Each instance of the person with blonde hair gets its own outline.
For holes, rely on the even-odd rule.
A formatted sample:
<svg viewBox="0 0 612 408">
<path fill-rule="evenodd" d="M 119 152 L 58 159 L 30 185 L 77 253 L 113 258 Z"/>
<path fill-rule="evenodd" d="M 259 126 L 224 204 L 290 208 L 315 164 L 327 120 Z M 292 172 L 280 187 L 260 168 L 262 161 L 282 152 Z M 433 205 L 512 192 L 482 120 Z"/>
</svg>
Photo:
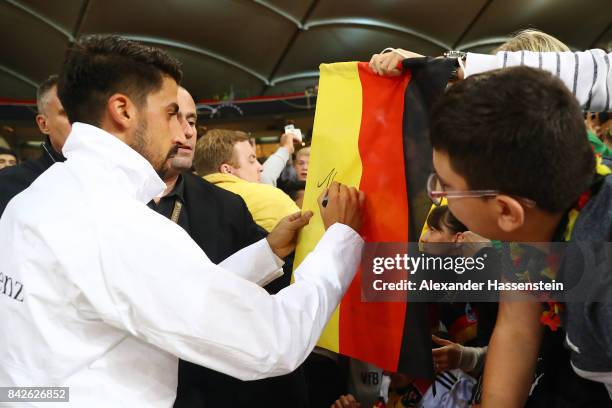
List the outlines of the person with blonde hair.
<svg viewBox="0 0 612 408">
<path fill-rule="evenodd" d="M 460 59 L 457 77 L 463 79 L 476 74 L 496 69 L 522 65 L 543 69 L 560 78 L 577 99 L 584 111 L 612 111 L 612 53 L 599 49 L 573 52 L 559 40 L 545 33 L 535 30 L 524 30 L 495 50 L 494 55 L 469 53 Z M 390 76 L 400 75 L 399 63 L 404 59 L 421 57 L 424 55 L 401 49 L 388 48 L 384 51 L 371 56 L 369 66 L 377 75 Z"/>
<path fill-rule="evenodd" d="M 525 29 L 517 32 L 507 41 L 498 47 L 493 51 L 493 55 L 503 51 L 514 52 L 523 51 L 521 50 L 536 52 L 568 52 L 572 50 L 565 44 L 553 36 L 536 29 Z"/>
<path fill-rule="evenodd" d="M 297 180 L 302 181 L 306 181 L 308 171 L 308 167 L 310 158 L 310 147 L 304 147 L 299 150 L 296 154 L 295 160 L 294 162 L 294 166 L 296 173 Z"/>
<path fill-rule="evenodd" d="M 197 173 L 209 182 L 237 194 L 243 198 L 255 222 L 266 230 L 271 231 L 283 217 L 298 212 L 299 208 L 289 196 L 273 185 L 261 183 L 262 166 L 257 160 L 254 149 L 250 142 L 247 134 L 243 132 L 223 129 L 211 129 L 196 144 L 194 164 Z"/>
</svg>

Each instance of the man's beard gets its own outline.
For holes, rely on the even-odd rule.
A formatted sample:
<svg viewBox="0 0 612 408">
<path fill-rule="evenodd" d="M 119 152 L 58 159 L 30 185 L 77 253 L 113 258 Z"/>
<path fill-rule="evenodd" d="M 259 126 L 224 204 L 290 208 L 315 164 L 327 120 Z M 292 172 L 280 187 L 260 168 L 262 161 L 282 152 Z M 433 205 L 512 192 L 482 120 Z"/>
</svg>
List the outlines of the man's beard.
<svg viewBox="0 0 612 408">
<path fill-rule="evenodd" d="M 170 151 L 166 161 L 163 166 L 163 169 L 158 173 L 162 179 L 162 180 L 166 181 L 175 177 L 179 174 L 183 172 L 188 171 L 191 169 L 193 161 L 193 157 L 179 154 L 180 145 L 175 145 Z"/>
<path fill-rule="evenodd" d="M 165 160 L 161 164 L 158 169 L 155 169 L 158 175 L 161 179 L 165 181 L 167 177 L 167 173 L 172 169 L 171 163 L 173 158 L 178 152 L 179 146 L 175 144 L 171 148 L 167 154 Z"/>
<path fill-rule="evenodd" d="M 163 180 L 168 169 L 165 165 L 168 160 L 177 154 L 178 150 L 178 145 L 173 145 L 165 155 L 155 153 L 151 151 L 151 145 L 147 137 L 148 124 L 145 118 L 139 121 L 133 135 L 132 142 L 130 145 L 133 149 L 145 158 L 151 164 L 158 175 Z"/>
</svg>

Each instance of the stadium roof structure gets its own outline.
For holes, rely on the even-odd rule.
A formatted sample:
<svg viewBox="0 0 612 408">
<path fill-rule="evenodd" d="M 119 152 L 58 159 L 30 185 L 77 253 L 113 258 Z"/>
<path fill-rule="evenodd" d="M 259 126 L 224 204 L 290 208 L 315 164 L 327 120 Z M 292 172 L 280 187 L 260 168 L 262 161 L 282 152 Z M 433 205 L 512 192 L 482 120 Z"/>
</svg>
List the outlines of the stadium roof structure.
<svg viewBox="0 0 612 408">
<path fill-rule="evenodd" d="M 327 62 L 368 60 L 371 54 L 390 46 L 399 47 L 428 55 L 437 56 L 450 49 L 487 53 L 504 41 L 511 32 L 525 28 L 538 28 L 557 37 L 576 50 L 607 46 L 612 42 L 612 17 L 609 0 L 277 0 L 0 0 L 0 119 L 28 117 L 32 116 L 36 85 L 59 69 L 66 49 L 78 36 L 95 33 L 115 33 L 162 48 L 184 62 L 184 85 L 203 106 L 214 100 L 229 102 L 247 100 L 251 104 L 259 98 L 269 104 L 269 96 L 306 94 L 307 100 L 317 82 L 319 64 Z"/>
<path fill-rule="evenodd" d="M 58 70 L 66 49 L 77 36 L 93 33 L 117 33 L 164 49 L 184 62 L 185 84 L 198 99 L 229 97 L 241 98 L 300 92 L 317 82 L 319 63 L 337 61 L 368 60 L 371 54 L 388 46 L 399 47 L 434 56 L 451 49 L 487 52 L 505 40 L 508 34 L 518 29 L 534 27 L 556 36 L 575 49 L 586 49 L 612 41 L 612 17 L 610 0 L 358 0 L 19 0 L 0 0 L 0 98 L 31 99 L 35 96 L 35 85 Z"/>
</svg>

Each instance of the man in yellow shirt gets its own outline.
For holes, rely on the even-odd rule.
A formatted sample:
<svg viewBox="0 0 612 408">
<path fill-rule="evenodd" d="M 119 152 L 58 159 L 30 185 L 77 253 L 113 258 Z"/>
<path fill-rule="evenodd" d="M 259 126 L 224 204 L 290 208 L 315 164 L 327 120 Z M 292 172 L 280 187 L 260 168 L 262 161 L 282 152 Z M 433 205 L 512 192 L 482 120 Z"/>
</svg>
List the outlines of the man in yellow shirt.
<svg viewBox="0 0 612 408">
<path fill-rule="evenodd" d="M 197 141 L 195 152 L 194 165 L 197 173 L 213 184 L 239 195 L 243 198 L 256 223 L 268 231 L 272 230 L 283 217 L 298 212 L 299 208 L 291 198 L 281 190 L 271 185 L 261 183 L 260 180 L 263 167 L 257 160 L 254 147 L 250 144 L 248 135 L 244 132 L 218 129 L 214 129 L 209 131 Z"/>
</svg>

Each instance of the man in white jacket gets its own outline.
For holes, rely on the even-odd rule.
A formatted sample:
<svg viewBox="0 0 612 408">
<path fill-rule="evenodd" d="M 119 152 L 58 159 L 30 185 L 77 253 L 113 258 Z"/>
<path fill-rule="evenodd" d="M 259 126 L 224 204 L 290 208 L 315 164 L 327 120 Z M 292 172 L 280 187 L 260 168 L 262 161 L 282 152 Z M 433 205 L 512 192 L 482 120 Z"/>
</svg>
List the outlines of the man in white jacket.
<svg viewBox="0 0 612 408">
<path fill-rule="evenodd" d="M 289 216 L 274 233 L 215 266 L 183 229 L 145 206 L 166 187 L 157 173 L 176 150 L 171 141 L 183 133 L 177 118 L 177 94 L 181 73 L 179 63 L 160 50 L 114 36 L 90 36 L 74 44 L 67 53 L 57 89 L 73 128 L 62 150 L 68 161 L 56 164 L 10 202 L 0 222 L 0 386 L 69 386 L 71 407 L 171 407 L 176 396 L 178 357 L 245 380 L 274 376 L 293 371 L 311 351 L 325 325 L 354 276 L 364 243 L 358 233 L 364 194 L 336 183 L 329 188 L 327 206 L 320 210 L 327 232 L 296 272 L 295 283 L 273 297 L 258 285 L 279 269 L 281 257 L 293 250 L 296 231 L 307 222 L 311 214 Z"/>
</svg>

